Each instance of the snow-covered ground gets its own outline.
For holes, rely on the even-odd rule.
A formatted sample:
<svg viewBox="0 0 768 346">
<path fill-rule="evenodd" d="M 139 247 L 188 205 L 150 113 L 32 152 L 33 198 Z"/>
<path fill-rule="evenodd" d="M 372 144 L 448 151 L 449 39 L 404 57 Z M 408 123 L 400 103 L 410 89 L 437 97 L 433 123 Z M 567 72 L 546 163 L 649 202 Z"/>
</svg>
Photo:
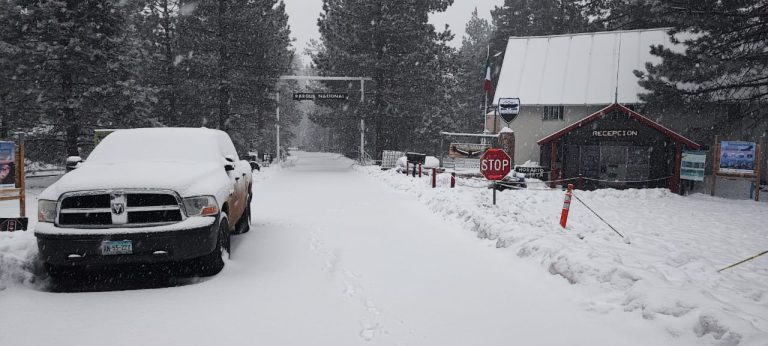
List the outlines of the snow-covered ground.
<svg viewBox="0 0 768 346">
<path fill-rule="evenodd" d="M 219 275 L 209 278 L 174 281 L 157 290 L 153 284 L 128 290 L 75 293 L 52 293 L 35 259 L 37 251 L 32 232 L 0 233 L 0 345 L 134 345 L 138 344 L 229 345 L 656 345 L 768 345 L 767 259 L 761 259 L 719 274 L 716 269 L 763 250 L 766 245 L 766 205 L 698 196 L 683 198 L 661 190 L 576 192 L 632 241 L 626 243 L 574 201 L 567 231 L 557 225 L 563 194 L 555 191 L 506 191 L 499 194 L 499 206 L 490 206 L 490 191 L 480 188 L 447 189 L 447 176 L 441 176 L 440 189 L 429 189 L 429 178 L 417 179 L 368 167 L 349 170 L 350 162 L 337 156 L 298 153 L 289 169 L 267 168 L 254 175 L 253 231 L 233 239 L 233 255 Z M 37 190 L 32 190 L 28 212 L 35 216 Z M 12 213 L 13 205 L 1 204 L 3 216 Z"/>
<path fill-rule="evenodd" d="M 376 179 L 417 198 L 434 212 L 494 243 L 504 251 L 540 265 L 544 270 L 564 278 L 581 291 L 588 292 L 593 298 L 583 304 L 585 310 L 603 313 L 622 311 L 646 320 L 676 337 L 694 337 L 702 344 L 737 345 L 768 345 L 768 255 L 718 274 L 719 269 L 768 249 L 768 204 L 749 201 L 736 201 L 700 195 L 682 197 L 661 189 L 619 191 L 610 189 L 591 192 L 575 191 L 576 195 L 628 238 L 622 239 L 578 201 L 573 200 L 567 229 L 563 230 L 558 224 L 565 192 L 534 185 L 530 190 L 517 190 L 498 193 L 498 206 L 492 206 L 491 190 L 478 188 L 482 183 L 460 179 L 457 189 L 449 189 L 449 175 L 440 175 L 438 189 L 432 189 L 429 178 L 413 178 L 394 172 L 367 167 L 359 169 Z"/>
</svg>

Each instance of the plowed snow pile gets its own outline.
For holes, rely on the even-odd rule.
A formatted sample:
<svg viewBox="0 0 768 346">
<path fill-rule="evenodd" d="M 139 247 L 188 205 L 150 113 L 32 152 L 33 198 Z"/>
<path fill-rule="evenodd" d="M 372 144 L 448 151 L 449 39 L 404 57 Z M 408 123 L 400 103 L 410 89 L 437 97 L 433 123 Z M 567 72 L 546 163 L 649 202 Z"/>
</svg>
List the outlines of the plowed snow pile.
<svg viewBox="0 0 768 346">
<path fill-rule="evenodd" d="M 577 287 L 594 293 L 594 301 L 584 308 L 598 313 L 619 309 L 646 319 L 675 335 L 697 335 L 703 344 L 726 345 L 768 345 L 768 255 L 720 273 L 717 270 L 768 249 L 768 205 L 751 201 L 735 201 L 700 195 L 681 197 L 664 189 L 576 191 L 576 195 L 628 238 L 624 240 L 574 198 L 567 229 L 563 230 L 558 224 L 564 198 L 564 191 L 546 189 L 540 186 L 526 190 L 498 192 L 498 205 L 492 206 L 492 191 L 483 187 L 482 182 L 459 179 L 457 189 L 449 189 L 449 174 L 439 175 L 437 189 L 431 189 L 431 177 L 413 178 L 394 172 L 370 167 L 360 169 L 375 179 L 416 197 L 435 212 L 456 220 L 480 237 L 495 241 L 496 247 L 510 250 L 518 256 L 537 263 L 554 275 L 559 275 Z"/>
</svg>

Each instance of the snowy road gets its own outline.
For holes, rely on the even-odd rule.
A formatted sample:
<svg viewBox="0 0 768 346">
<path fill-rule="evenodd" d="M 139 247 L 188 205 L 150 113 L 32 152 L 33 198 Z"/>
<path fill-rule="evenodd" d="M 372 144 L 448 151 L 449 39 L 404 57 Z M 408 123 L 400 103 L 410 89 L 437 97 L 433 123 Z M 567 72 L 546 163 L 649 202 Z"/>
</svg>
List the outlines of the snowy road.
<svg viewBox="0 0 768 346">
<path fill-rule="evenodd" d="M 533 263 L 522 261 L 495 249 L 493 242 L 477 239 L 474 234 L 438 217 L 413 198 L 353 170 L 310 171 L 300 169 L 268 172 L 255 187 L 253 231 L 234 239 L 232 258 L 218 276 L 177 287 L 89 293 L 52 293 L 14 285 L 0 292 L 0 345 L 367 345 L 642 345 L 693 344 L 693 340 L 674 339 L 659 327 L 625 312 L 587 312 L 588 296 L 559 277 L 548 274 Z M 303 160 L 318 163 L 318 156 L 307 154 L 296 163 L 301 169 Z M 347 160 L 337 160 L 340 166 L 348 167 Z"/>
</svg>

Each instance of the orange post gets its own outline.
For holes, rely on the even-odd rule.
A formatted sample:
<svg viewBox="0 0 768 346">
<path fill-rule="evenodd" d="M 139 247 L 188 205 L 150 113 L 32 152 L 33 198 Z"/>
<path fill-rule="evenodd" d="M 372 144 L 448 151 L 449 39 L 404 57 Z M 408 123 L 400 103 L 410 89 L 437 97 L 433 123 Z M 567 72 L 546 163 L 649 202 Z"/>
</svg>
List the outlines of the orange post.
<svg viewBox="0 0 768 346">
<path fill-rule="evenodd" d="M 567 220 L 573 194 L 572 192 L 573 190 L 573 184 L 568 184 L 563 207 L 560 220 L 560 224 L 564 229 L 566 226 Z"/>
<path fill-rule="evenodd" d="M 451 188 L 455 188 L 456 182 L 456 177 L 455 172 L 452 172 L 451 175 L 451 179 L 450 186 Z"/>
<path fill-rule="evenodd" d="M 436 188 L 436 178 L 437 172 L 435 168 L 433 168 L 432 171 L 432 188 Z"/>
</svg>

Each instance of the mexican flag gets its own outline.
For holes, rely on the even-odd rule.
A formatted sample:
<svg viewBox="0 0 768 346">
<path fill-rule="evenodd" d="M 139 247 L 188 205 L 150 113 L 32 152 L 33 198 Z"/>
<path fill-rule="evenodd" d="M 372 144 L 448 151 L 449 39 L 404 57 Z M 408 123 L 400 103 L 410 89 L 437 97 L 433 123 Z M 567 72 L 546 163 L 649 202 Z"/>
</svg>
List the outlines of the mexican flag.
<svg viewBox="0 0 768 346">
<path fill-rule="evenodd" d="M 486 75 L 484 85 L 484 91 L 489 93 L 492 89 L 491 70 L 491 68 L 490 57 L 488 56 L 486 60 Z"/>
</svg>

